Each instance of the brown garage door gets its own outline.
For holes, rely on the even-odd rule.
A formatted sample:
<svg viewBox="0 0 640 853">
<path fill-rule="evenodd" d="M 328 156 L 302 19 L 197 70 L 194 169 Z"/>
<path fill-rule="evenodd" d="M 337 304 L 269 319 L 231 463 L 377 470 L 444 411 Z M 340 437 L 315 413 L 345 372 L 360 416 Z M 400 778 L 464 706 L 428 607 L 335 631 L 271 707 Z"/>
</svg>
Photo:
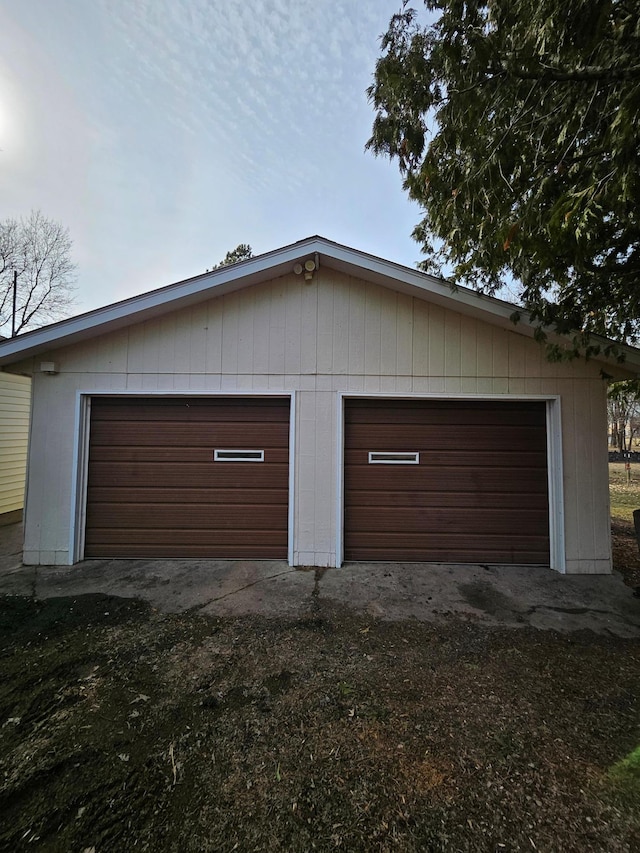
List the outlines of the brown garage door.
<svg viewBox="0 0 640 853">
<path fill-rule="evenodd" d="M 545 402 L 391 401 L 357 399 L 345 401 L 345 559 L 517 563 L 549 563 L 548 489 L 547 478 L 546 415 Z"/>
<path fill-rule="evenodd" d="M 85 549 L 86 557 L 182 557 L 286 558 L 288 537 L 288 488 L 289 398 L 177 398 L 155 399 L 141 398 L 93 398 L 91 405 L 91 418 Z"/>
</svg>

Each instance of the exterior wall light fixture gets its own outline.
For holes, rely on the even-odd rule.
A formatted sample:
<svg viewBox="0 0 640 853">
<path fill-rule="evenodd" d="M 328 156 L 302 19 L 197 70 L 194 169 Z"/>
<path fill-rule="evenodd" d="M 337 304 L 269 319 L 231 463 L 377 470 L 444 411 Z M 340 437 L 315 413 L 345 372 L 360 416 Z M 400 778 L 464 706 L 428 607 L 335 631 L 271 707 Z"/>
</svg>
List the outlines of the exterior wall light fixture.
<svg viewBox="0 0 640 853">
<path fill-rule="evenodd" d="M 302 263 L 299 262 L 294 265 L 293 270 L 296 275 L 300 275 L 304 273 L 304 278 L 307 283 L 312 282 L 315 271 L 319 268 L 319 261 L 317 253 L 316 254 L 315 259 L 310 258 Z"/>
</svg>

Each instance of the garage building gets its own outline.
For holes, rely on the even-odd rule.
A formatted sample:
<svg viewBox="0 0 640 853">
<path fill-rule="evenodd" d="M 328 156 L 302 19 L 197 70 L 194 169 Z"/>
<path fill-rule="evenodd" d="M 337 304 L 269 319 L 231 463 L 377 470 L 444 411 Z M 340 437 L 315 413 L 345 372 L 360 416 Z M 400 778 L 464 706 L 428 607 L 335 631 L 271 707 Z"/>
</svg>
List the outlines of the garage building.
<svg viewBox="0 0 640 853">
<path fill-rule="evenodd" d="M 636 376 L 640 370 L 640 351 L 627 347 L 623 366 L 604 360 L 548 362 L 526 318 L 513 325 L 511 305 L 464 289 L 454 291 L 440 279 L 314 236 L 278 250 L 1 342 L 0 363 L 5 371 L 34 379 L 23 559 L 28 564 L 71 564 L 87 558 L 152 557 L 279 559 L 301 566 L 337 566 L 354 561 L 544 564 L 561 572 L 596 573 L 611 571 L 607 462 L 606 379 Z"/>
</svg>

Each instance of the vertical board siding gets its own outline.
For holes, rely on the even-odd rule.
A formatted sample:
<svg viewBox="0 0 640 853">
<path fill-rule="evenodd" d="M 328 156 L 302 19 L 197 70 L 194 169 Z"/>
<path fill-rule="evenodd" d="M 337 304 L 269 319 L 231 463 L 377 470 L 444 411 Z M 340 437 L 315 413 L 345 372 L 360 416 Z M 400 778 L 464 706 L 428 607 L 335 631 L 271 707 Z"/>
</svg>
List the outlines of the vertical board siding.
<svg viewBox="0 0 640 853">
<path fill-rule="evenodd" d="M 410 378 L 412 372 L 413 354 L 413 308 L 416 300 L 398 293 L 397 299 L 396 330 L 396 358 L 397 376 Z"/>
<path fill-rule="evenodd" d="M 413 333 L 412 337 L 411 358 L 411 373 L 412 377 L 428 375 L 429 369 L 429 306 L 425 302 L 415 299 L 412 302 Z"/>
<path fill-rule="evenodd" d="M 0 515 L 22 509 L 24 501 L 27 452 L 30 412 L 31 382 L 29 378 L 0 372 Z"/>
<path fill-rule="evenodd" d="M 260 331 L 254 328 L 255 322 L 255 292 L 252 288 L 247 294 L 236 294 L 239 298 L 237 308 L 237 367 L 235 372 L 241 375 L 255 373 L 254 348 L 255 335 Z M 196 366 L 192 365 L 192 372 Z"/>
<path fill-rule="evenodd" d="M 222 314 L 222 331 L 221 335 L 222 345 L 222 354 L 221 373 L 228 375 L 234 375 L 238 373 L 239 319 L 241 293 L 235 293 L 223 297 L 221 304 Z M 247 304 L 247 314 L 250 308 Z"/>
<path fill-rule="evenodd" d="M 354 375 L 365 375 L 365 355 L 366 301 L 366 284 L 352 278 L 349 283 L 349 325 L 347 334 L 349 343 L 348 366 L 348 373 Z"/>
<path fill-rule="evenodd" d="M 332 374 L 340 362 L 340 352 L 334 352 L 334 341 L 337 345 L 338 338 L 335 332 L 334 287 L 317 288 L 317 300 L 316 304 L 317 318 L 316 367 L 317 373 Z"/>
<path fill-rule="evenodd" d="M 299 364 L 293 367 L 289 372 L 313 375 L 317 374 L 317 343 L 319 319 L 318 302 L 318 288 L 308 284 L 301 292 L 299 329 L 300 327 L 300 357 Z"/>
<path fill-rule="evenodd" d="M 302 373 L 302 359 L 301 355 L 302 341 L 301 319 L 302 315 L 302 289 L 303 285 L 294 285 L 287 287 L 287 296 L 285 304 L 285 358 L 284 369 L 285 373 Z"/>
<path fill-rule="evenodd" d="M 460 316 L 460 367 L 459 372 L 461 376 L 476 378 L 478 374 L 478 353 L 477 330 L 477 322 L 471 318 Z"/>
<path fill-rule="evenodd" d="M 347 377 L 349 373 L 349 338 L 350 318 L 349 314 L 350 304 L 350 288 L 334 283 L 331 288 L 333 295 L 333 341 L 332 345 L 333 361 L 332 374 Z M 323 357 L 322 352 L 319 352 L 319 359 Z"/>
<path fill-rule="evenodd" d="M 428 361 L 418 369 L 417 374 L 432 377 L 445 377 L 445 343 L 447 312 L 438 305 L 428 305 L 428 328 L 427 332 L 428 350 Z"/>
</svg>

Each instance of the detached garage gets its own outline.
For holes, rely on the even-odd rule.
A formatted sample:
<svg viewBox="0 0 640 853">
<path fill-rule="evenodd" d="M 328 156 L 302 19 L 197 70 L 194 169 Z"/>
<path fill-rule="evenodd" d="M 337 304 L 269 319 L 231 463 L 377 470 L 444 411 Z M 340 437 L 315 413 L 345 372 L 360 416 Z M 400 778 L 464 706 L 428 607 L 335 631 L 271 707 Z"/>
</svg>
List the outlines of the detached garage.
<svg viewBox="0 0 640 853">
<path fill-rule="evenodd" d="M 361 561 L 449 562 L 543 564 L 562 573 L 611 572 L 606 403 L 607 380 L 640 376 L 640 351 L 624 347 L 624 365 L 602 358 L 548 363 L 526 318 L 512 324 L 513 306 L 462 288 L 453 291 L 440 279 L 314 236 L 278 250 L 1 342 L 0 367 L 11 374 L 32 377 L 33 387 L 23 561 L 28 564 L 71 564 L 88 558 L 165 557 L 287 560 L 291 566 L 336 566 Z"/>
</svg>

